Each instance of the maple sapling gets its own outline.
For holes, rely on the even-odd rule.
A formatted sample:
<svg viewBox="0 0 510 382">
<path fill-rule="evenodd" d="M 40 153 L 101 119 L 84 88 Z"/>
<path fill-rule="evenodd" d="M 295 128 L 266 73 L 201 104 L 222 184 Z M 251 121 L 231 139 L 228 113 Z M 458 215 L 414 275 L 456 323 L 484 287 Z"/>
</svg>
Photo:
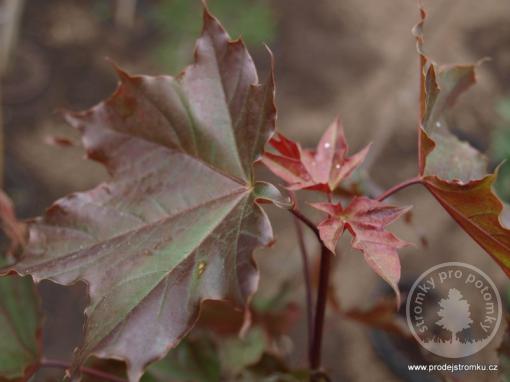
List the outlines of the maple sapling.
<svg viewBox="0 0 510 382">
<path fill-rule="evenodd" d="M 1 223 L 12 244 L 0 260 L 0 318 L 20 325 L 0 325 L 0 337 L 10 339 L 1 343 L 13 357 L 6 359 L 0 353 L 0 378 L 25 382 L 42 367 L 65 368 L 74 381 L 84 374 L 111 381 L 125 381 L 124 373 L 105 361 L 105 366 L 89 366 L 93 359 L 122 361 L 128 382 L 144 380 L 161 382 L 179 378 L 201 381 L 247 381 L 275 377 L 290 381 L 329 380 L 321 356 L 327 302 L 332 300 L 330 278 L 339 240 L 346 231 L 351 237 L 351 247 L 360 252 L 368 266 L 392 288 L 399 307 L 401 266 L 398 251 L 410 245 L 386 228 L 409 211 L 410 207 L 389 205 L 385 200 L 411 185 L 422 184 L 455 220 L 510 276 L 510 231 L 499 222 L 503 205 L 491 189 L 497 174 L 486 174 L 486 157 L 447 130 L 444 114 L 464 91 L 475 83 L 475 65 L 437 67 L 423 52 L 424 9 L 415 31 L 420 61 L 420 90 L 417 175 L 392 187 L 377 196 L 367 192 L 359 173 L 371 145 L 351 155 L 342 124 L 338 118 L 326 129 L 315 149 L 307 149 L 276 130 L 275 84 L 273 69 L 262 81 L 242 40 L 232 40 L 218 21 L 205 9 L 203 31 L 196 44 L 194 60 L 178 77 L 132 75 L 115 66 L 120 82 L 113 95 L 87 111 L 63 113 L 68 123 L 79 131 L 88 158 L 107 168 L 110 178 L 90 191 L 72 193 L 54 202 L 42 216 L 23 223 L 17 222 L 10 201 L 0 194 Z M 251 253 L 257 248 L 270 245 L 274 240 L 271 222 L 261 205 L 269 203 L 288 211 L 294 217 L 303 264 L 308 344 L 308 366 L 299 368 L 286 366 L 275 345 L 285 329 L 275 323 L 290 322 L 291 309 L 276 308 L 278 297 L 264 305 L 253 298 L 260 277 Z M 85 282 L 89 296 L 83 341 L 69 362 L 44 359 L 41 347 L 41 316 L 36 293 L 30 280 L 15 275 L 67 285 Z M 370 313 L 340 311 L 341 315 L 396 334 L 405 335 L 394 321 L 395 301 L 385 300 L 375 305 Z M 311 296 L 315 283 L 300 223 L 311 229 L 321 247 L 316 299 Z M 259 161 L 286 184 L 282 187 L 257 178 L 253 167 Z M 308 197 L 307 206 L 324 215 L 318 224 L 297 204 L 297 191 Z M 23 296 L 21 303 L 12 296 Z"/>
</svg>

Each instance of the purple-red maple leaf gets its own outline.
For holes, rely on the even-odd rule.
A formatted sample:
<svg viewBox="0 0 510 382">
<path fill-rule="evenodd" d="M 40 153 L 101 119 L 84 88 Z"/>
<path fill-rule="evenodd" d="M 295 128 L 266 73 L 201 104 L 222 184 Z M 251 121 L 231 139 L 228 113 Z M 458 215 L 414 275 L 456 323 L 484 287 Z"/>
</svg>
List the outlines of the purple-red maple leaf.
<svg viewBox="0 0 510 382">
<path fill-rule="evenodd" d="M 342 181 L 349 177 L 360 165 L 364 160 L 369 150 L 370 144 L 350 158 L 348 154 L 348 146 L 346 141 L 343 127 L 338 118 L 330 126 L 323 135 L 315 150 L 304 149 L 297 143 L 285 137 L 281 134 L 277 134 L 268 142 L 279 154 L 266 152 L 261 160 L 273 173 L 288 183 L 288 189 L 293 190 L 307 189 L 328 192 L 334 191 Z"/>
<path fill-rule="evenodd" d="M 326 203 L 313 203 L 313 207 L 330 215 L 319 224 L 318 228 L 322 241 L 334 254 L 336 245 L 345 229 L 349 231 L 353 238 L 351 247 L 362 251 L 367 264 L 393 288 L 399 300 L 398 282 L 400 278 L 400 263 L 397 250 L 410 245 L 409 243 L 398 238 L 392 233 L 384 229 L 410 209 L 410 207 L 394 207 L 366 197 L 355 197 L 345 209 L 340 204 Z"/>
<path fill-rule="evenodd" d="M 197 42 L 194 62 L 178 76 L 134 76 L 117 69 L 121 82 L 112 96 L 89 110 L 79 113 L 66 113 L 66 119 L 80 131 L 88 157 L 104 165 L 112 177 L 92 190 L 71 194 L 55 202 L 43 216 L 29 222 L 29 242 L 19 262 L 3 272 L 31 275 L 36 282 L 46 278 L 66 286 L 81 280 L 87 282 L 90 301 L 86 314 L 84 341 L 76 351 L 70 373 L 74 377 L 90 355 L 126 361 L 129 382 L 138 382 L 148 364 L 161 358 L 185 336 L 197 320 L 202 302 L 206 300 L 225 300 L 240 308 L 246 305 L 258 285 L 258 273 L 252 257 L 253 249 L 272 242 L 272 226 L 257 200 L 272 200 L 276 191 L 270 184 L 257 182 L 253 173 L 253 163 L 262 155 L 264 146 L 274 132 L 275 113 L 273 73 L 261 83 L 252 59 L 241 39 L 232 41 L 218 21 L 206 9 L 202 34 Z"/>
</svg>

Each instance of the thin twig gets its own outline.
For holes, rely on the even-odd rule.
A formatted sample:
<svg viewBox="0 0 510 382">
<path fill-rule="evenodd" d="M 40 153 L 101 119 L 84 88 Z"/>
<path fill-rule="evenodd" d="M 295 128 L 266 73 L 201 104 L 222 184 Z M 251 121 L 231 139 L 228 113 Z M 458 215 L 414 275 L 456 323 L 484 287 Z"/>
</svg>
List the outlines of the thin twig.
<svg viewBox="0 0 510 382">
<path fill-rule="evenodd" d="M 312 340 L 313 320 L 313 309 L 312 292 L 310 272 L 309 261 L 309 257 L 304 240 L 304 236 L 300 221 L 296 218 L 294 218 L 296 233 L 298 240 L 298 244 L 302 258 L 303 278 L 304 276 L 305 286 L 306 312 L 307 314 L 307 333 L 308 353 L 310 365 L 311 365 L 311 344 Z"/>
<path fill-rule="evenodd" d="M 382 201 L 384 200 L 395 193 L 409 186 L 420 183 L 422 182 L 422 178 L 420 176 L 416 176 L 418 177 L 411 178 L 396 185 L 387 190 L 379 196 L 377 198 L 378 201 Z"/>
<path fill-rule="evenodd" d="M 106 381 L 113 382 L 128 382 L 122 378 L 109 373 L 98 370 L 92 368 L 84 367 L 80 367 L 80 371 L 85 374 L 99 378 L 100 378 Z M 66 370 L 70 368 L 71 364 L 64 361 L 49 359 L 43 359 L 40 364 L 40 368 L 57 368 Z"/>
<path fill-rule="evenodd" d="M 311 229 L 318 239 L 320 242 L 321 240 L 320 235 L 318 229 L 314 223 L 305 216 L 298 210 L 294 208 L 289 210 L 294 216 L 306 225 Z"/>
</svg>

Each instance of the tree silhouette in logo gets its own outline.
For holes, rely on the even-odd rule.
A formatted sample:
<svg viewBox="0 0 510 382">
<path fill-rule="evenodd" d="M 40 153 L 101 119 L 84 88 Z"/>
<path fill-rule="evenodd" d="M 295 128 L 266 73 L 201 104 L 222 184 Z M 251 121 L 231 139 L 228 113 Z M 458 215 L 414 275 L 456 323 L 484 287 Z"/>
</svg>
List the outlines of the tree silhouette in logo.
<svg viewBox="0 0 510 382">
<path fill-rule="evenodd" d="M 448 298 L 439 300 L 439 304 L 441 308 L 438 312 L 438 315 L 442 318 L 435 323 L 444 329 L 451 332 L 452 334 L 450 342 L 453 342 L 456 338 L 458 342 L 458 333 L 470 327 L 473 322 L 471 318 L 470 307 L 469 303 L 464 298 L 460 291 L 454 288 L 451 288 L 448 293 Z"/>
</svg>

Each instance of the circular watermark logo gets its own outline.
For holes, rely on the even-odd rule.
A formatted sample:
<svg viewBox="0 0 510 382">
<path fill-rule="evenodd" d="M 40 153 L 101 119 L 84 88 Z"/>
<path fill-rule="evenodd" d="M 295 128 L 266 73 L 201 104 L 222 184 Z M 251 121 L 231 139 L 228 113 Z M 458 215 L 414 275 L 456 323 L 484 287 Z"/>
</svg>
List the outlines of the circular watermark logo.
<svg viewBox="0 0 510 382">
<path fill-rule="evenodd" d="M 469 356 L 483 349 L 493 338 L 498 330 L 502 314 L 501 298 L 492 280 L 482 271 L 471 265 L 458 262 L 448 262 L 433 267 L 422 273 L 413 285 L 407 298 L 406 311 L 407 321 L 412 334 L 421 345 L 429 351 L 442 357 L 457 358 Z"/>
</svg>

